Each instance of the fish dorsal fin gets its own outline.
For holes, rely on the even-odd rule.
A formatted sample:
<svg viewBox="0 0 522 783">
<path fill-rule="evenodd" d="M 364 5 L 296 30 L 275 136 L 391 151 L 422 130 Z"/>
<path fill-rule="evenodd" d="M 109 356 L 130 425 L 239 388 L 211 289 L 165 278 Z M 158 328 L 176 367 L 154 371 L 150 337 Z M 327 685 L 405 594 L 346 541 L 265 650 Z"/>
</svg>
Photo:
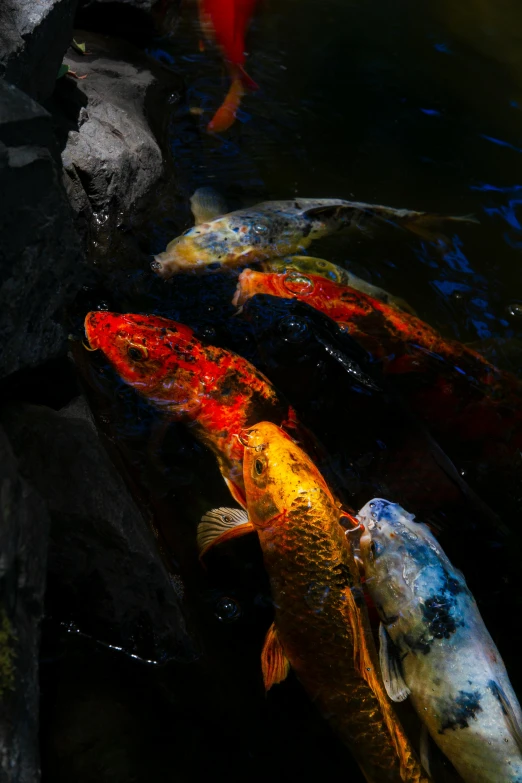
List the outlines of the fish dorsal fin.
<svg viewBox="0 0 522 783">
<path fill-rule="evenodd" d="M 203 516 L 198 526 L 197 533 L 197 547 L 201 558 L 210 548 L 227 540 L 248 534 L 254 531 L 254 526 L 249 522 L 247 512 L 242 509 L 220 507 L 209 511 Z"/>
<path fill-rule="evenodd" d="M 196 190 L 190 199 L 191 209 L 194 219 L 196 225 L 203 223 L 209 222 L 227 213 L 228 209 L 225 201 L 217 191 L 210 187 L 201 187 Z"/>
<path fill-rule="evenodd" d="M 398 652 L 388 634 L 383 624 L 379 624 L 379 640 L 380 644 L 379 653 L 381 672 L 386 691 L 390 699 L 395 702 L 400 702 L 405 700 L 411 692 L 404 681 L 398 656 Z"/>
<path fill-rule="evenodd" d="M 420 763 L 430 778 L 431 777 L 430 762 L 430 737 L 427 726 L 423 723 L 421 728 L 419 748 Z"/>
<path fill-rule="evenodd" d="M 261 664 L 265 691 L 268 691 L 272 686 L 281 682 L 287 677 L 290 669 L 290 664 L 282 648 L 274 622 L 267 632 L 261 656 Z"/>
<path fill-rule="evenodd" d="M 497 682 L 492 680 L 490 684 L 491 689 L 498 700 L 500 704 L 511 734 L 519 749 L 522 753 L 522 729 L 511 704 L 507 696 L 502 688 Z"/>
</svg>

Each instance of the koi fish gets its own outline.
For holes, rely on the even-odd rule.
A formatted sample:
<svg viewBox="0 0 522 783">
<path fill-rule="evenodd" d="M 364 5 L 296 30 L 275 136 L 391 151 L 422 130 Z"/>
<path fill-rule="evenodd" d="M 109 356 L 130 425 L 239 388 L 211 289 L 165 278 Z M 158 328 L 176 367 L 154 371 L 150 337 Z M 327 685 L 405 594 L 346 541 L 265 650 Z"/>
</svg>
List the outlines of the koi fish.
<svg viewBox="0 0 522 783">
<path fill-rule="evenodd" d="M 472 217 L 446 217 L 408 210 L 335 199 L 298 199 L 291 201 L 270 201 L 230 213 L 194 227 L 169 243 L 165 252 L 156 256 L 150 267 L 160 276 L 166 279 L 179 272 L 207 272 L 209 266 L 216 265 L 220 268 L 232 268 L 301 252 L 315 240 L 345 229 L 365 230 L 375 223 L 393 223 L 424 237 L 434 238 L 433 227 L 442 221 L 463 222 L 478 222 Z"/>
<path fill-rule="evenodd" d="M 94 311 L 85 316 L 85 330 L 90 349 L 100 349 L 124 381 L 132 386 L 154 406 L 162 411 L 167 418 L 189 422 L 194 435 L 215 454 L 222 474 L 233 496 L 240 504 L 244 504 L 242 468 L 243 448 L 237 437 L 242 428 L 267 417 L 284 426 L 298 426 L 293 409 L 279 397 L 266 378 L 244 359 L 228 351 L 201 343 L 189 327 L 162 317 Z"/>
<path fill-rule="evenodd" d="M 257 89 L 257 84 L 249 77 L 244 68 L 245 60 L 245 33 L 254 10 L 257 0 L 199 0 L 199 9 L 200 23 L 205 36 L 215 40 L 221 50 L 226 61 L 231 79 L 231 85 L 228 93 L 223 103 L 210 122 L 207 129 L 211 132 L 222 132 L 228 129 L 233 123 L 242 98 L 246 89 L 253 90 Z"/>
<path fill-rule="evenodd" d="M 260 267 L 263 272 L 285 273 L 292 271 L 296 271 L 320 276 L 342 285 L 348 286 L 397 308 L 415 314 L 410 305 L 401 298 L 394 295 L 381 288 L 362 279 L 345 269 L 325 259 L 308 256 L 300 256 L 295 255 L 284 258 L 271 259 L 261 263 Z"/>
<path fill-rule="evenodd" d="M 291 666 L 310 697 L 351 751 L 369 781 L 426 781 L 402 728 L 388 701 L 380 675 L 356 563 L 339 518 L 342 514 L 321 474 L 310 459 L 285 432 L 271 423 L 263 422 L 243 431 L 240 437 L 245 446 L 244 479 L 248 515 L 258 534 L 269 579 L 276 620 L 267 635 L 262 655 L 262 670 L 266 690 L 284 680 Z"/>
<path fill-rule="evenodd" d="M 384 375 L 402 395 L 451 459 L 468 472 L 468 483 L 475 483 L 481 494 L 488 491 L 483 479 L 484 474 L 488 473 L 488 485 L 495 491 L 502 489 L 505 498 L 518 491 L 521 473 L 518 456 L 522 448 L 522 383 L 514 376 L 495 367 L 477 352 L 459 342 L 442 337 L 439 332 L 415 316 L 400 311 L 355 289 L 335 283 L 322 277 L 295 272 L 284 274 L 264 274 L 246 268 L 239 277 L 234 304 L 241 306 L 251 297 L 262 293 L 305 302 L 329 316 L 345 328 L 352 337 L 381 364 Z M 488 502 L 497 503 L 497 499 L 485 497 Z"/>
<path fill-rule="evenodd" d="M 364 567 L 367 587 L 380 615 L 380 666 L 387 692 L 393 701 L 401 701 L 409 697 L 431 736 L 467 783 L 512 783 L 522 780 L 522 712 L 499 652 L 486 628 L 477 606 L 461 572 L 454 568 L 426 525 L 414 522 L 414 517 L 399 506 L 383 499 L 374 499 L 365 505 L 357 517 L 365 528 L 360 540 L 360 554 Z"/>
</svg>

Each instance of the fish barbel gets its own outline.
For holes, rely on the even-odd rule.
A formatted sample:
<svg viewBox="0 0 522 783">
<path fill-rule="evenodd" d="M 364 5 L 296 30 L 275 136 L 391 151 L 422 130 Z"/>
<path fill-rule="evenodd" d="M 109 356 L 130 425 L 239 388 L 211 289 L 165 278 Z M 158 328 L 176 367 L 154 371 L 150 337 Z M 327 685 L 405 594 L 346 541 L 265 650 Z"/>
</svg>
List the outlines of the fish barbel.
<svg viewBox="0 0 522 783">
<path fill-rule="evenodd" d="M 218 217 L 209 222 L 196 225 L 169 243 L 165 252 L 156 256 L 150 267 L 160 276 L 166 279 L 179 272 L 203 272 L 213 265 L 226 268 L 242 266 L 299 252 L 305 249 L 316 239 L 350 228 L 364 230 L 373 223 L 384 222 L 395 224 L 427 238 L 434 238 L 433 227 L 443 221 L 476 222 L 472 217 L 446 217 L 416 211 L 335 199 L 298 199 L 288 201 L 268 201 Z"/>
<path fill-rule="evenodd" d="M 284 679 L 290 665 L 310 697 L 353 753 L 368 781 L 379 783 L 383 781 L 427 781 L 386 695 L 380 675 L 356 563 L 340 521 L 342 514 L 321 474 L 310 459 L 289 436 L 273 424 L 264 421 L 243 432 L 240 437 L 245 445 L 244 478 L 248 515 L 258 534 L 269 579 L 276 620 L 267 636 L 262 656 L 262 666 L 266 688 Z"/>
<path fill-rule="evenodd" d="M 401 701 L 409 696 L 422 721 L 426 724 L 430 734 L 467 783 L 513 783 L 522 780 L 522 712 L 501 657 L 487 629 L 461 572 L 454 568 L 426 525 L 414 522 L 414 517 L 398 505 L 382 499 L 373 499 L 357 514 L 366 529 L 360 540 L 360 553 L 364 566 L 367 587 L 380 615 L 380 653 L 381 669 L 390 699 Z"/>
</svg>

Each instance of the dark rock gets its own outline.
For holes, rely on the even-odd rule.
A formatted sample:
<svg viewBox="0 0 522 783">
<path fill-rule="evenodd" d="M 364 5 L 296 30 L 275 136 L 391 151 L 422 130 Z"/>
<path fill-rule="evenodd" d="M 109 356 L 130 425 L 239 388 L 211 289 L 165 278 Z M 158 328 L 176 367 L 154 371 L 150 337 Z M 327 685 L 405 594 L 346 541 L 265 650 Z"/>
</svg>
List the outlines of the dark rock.
<svg viewBox="0 0 522 783">
<path fill-rule="evenodd" d="M 65 59 L 72 71 L 87 78 L 74 82 L 67 75 L 58 85 L 51 109 L 61 123 L 60 135 L 65 136 L 62 156 L 65 172 L 66 188 L 81 231 L 85 235 L 90 228 L 101 252 L 113 242 L 113 234 L 136 210 L 138 205 L 158 182 L 164 169 L 162 152 L 149 122 L 152 106 L 161 107 L 163 118 L 167 115 L 168 100 L 179 99 L 179 79 L 128 44 L 114 39 L 77 31 L 75 39 L 86 44 L 87 57 L 71 50 Z M 157 122 L 156 135 L 161 132 Z"/>
<path fill-rule="evenodd" d="M 47 112 L 14 87 L 0 80 L 0 190 L 2 197 L 0 208 L 0 335 L 2 350 L 0 361 L 0 378 L 27 366 L 34 366 L 65 351 L 67 333 L 62 324 L 62 311 L 84 281 L 85 273 L 84 258 L 61 181 L 58 152 L 52 131 L 51 121 Z"/>
<path fill-rule="evenodd" d="M 144 12 L 150 12 L 152 8 L 159 0 L 115 0 L 90 0 L 80 0 L 80 6 L 83 8 L 88 8 L 100 4 L 106 6 L 108 5 L 113 6 L 121 5 L 130 6 Z"/>
<path fill-rule="evenodd" d="M 168 574 L 159 556 L 157 545 L 147 523 L 133 501 L 122 479 L 105 452 L 83 397 L 58 413 L 40 406 L 20 406 L 6 408 L 3 415 L 5 426 L 19 460 L 21 472 L 38 490 L 46 502 L 51 519 L 48 574 L 47 614 L 100 641 L 123 648 L 131 654 L 152 660 L 185 659 L 193 654 L 193 645 L 188 635 L 182 613 L 180 587 Z"/>
<path fill-rule="evenodd" d="M 0 76 L 11 82 L 37 100 L 41 101 L 49 97 L 53 90 L 63 56 L 72 37 L 72 29 L 77 0 L 3 0 L 0 4 Z"/>
<path fill-rule="evenodd" d="M 19 476 L 17 464 L 5 433 L 0 429 L 0 550 L 1 556 L 0 579 L 0 779 L 6 783 L 35 783 L 40 779 L 38 741 L 38 704 L 39 700 L 38 669 L 40 622 L 43 610 L 49 520 L 42 498 Z"/>
</svg>

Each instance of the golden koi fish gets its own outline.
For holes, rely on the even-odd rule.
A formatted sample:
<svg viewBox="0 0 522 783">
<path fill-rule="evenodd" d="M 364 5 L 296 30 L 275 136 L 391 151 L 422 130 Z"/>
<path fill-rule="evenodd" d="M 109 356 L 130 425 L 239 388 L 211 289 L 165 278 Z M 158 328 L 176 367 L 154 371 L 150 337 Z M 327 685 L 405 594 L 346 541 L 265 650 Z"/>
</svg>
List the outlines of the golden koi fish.
<svg viewBox="0 0 522 783">
<path fill-rule="evenodd" d="M 264 422 L 243 431 L 240 438 L 244 444 L 244 482 L 249 519 L 257 531 L 270 581 L 276 620 L 268 633 L 262 655 L 262 667 L 266 689 L 284 679 L 291 665 L 308 694 L 355 757 L 368 781 L 378 783 L 427 781 L 387 697 L 379 671 L 357 567 L 340 519 L 343 515 L 323 478 L 309 457 L 276 425 Z"/>
</svg>

